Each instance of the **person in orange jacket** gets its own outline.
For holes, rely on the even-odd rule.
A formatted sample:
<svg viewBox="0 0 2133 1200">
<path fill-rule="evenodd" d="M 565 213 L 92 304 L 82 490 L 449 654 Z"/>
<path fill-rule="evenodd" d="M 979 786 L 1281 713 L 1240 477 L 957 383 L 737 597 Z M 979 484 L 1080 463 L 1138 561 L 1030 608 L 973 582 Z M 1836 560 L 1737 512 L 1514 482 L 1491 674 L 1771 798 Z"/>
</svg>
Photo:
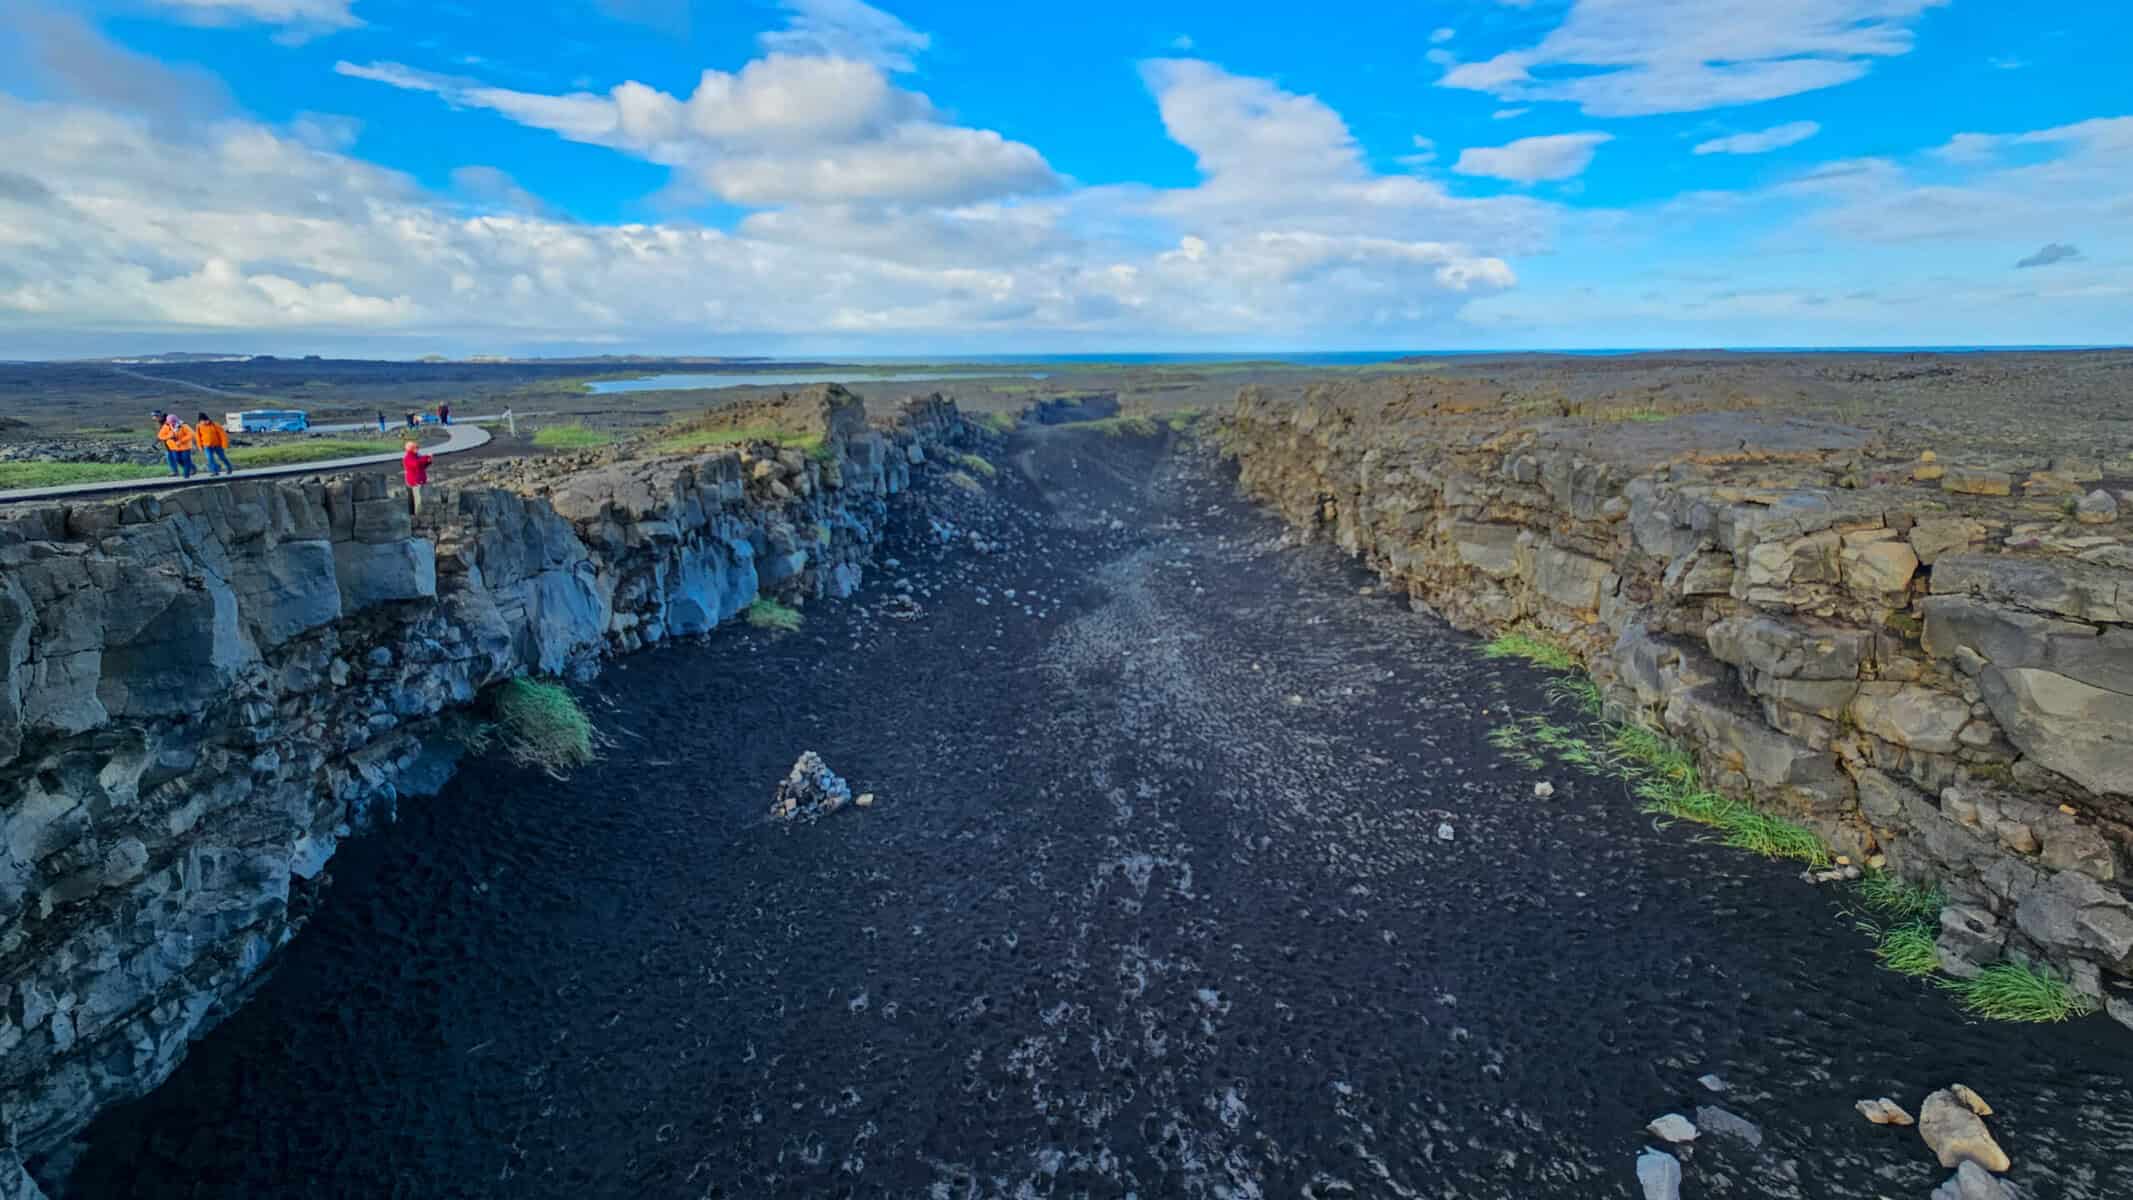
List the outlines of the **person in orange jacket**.
<svg viewBox="0 0 2133 1200">
<path fill-rule="evenodd" d="M 434 456 L 420 453 L 418 443 L 411 440 L 406 442 L 403 458 L 403 476 L 412 496 L 412 510 L 417 515 L 421 514 L 423 496 L 427 481 L 429 468 Z"/>
<path fill-rule="evenodd" d="M 196 437 L 205 454 L 206 466 L 211 476 L 225 472 L 234 473 L 234 467 L 227 454 L 229 439 L 227 431 L 211 419 L 208 413 L 203 412 L 197 415 Z"/>
<path fill-rule="evenodd" d="M 193 452 L 198 442 L 192 429 L 179 420 L 175 414 L 169 414 L 158 436 L 172 462 L 182 473 L 182 478 L 189 479 L 195 474 Z"/>
</svg>

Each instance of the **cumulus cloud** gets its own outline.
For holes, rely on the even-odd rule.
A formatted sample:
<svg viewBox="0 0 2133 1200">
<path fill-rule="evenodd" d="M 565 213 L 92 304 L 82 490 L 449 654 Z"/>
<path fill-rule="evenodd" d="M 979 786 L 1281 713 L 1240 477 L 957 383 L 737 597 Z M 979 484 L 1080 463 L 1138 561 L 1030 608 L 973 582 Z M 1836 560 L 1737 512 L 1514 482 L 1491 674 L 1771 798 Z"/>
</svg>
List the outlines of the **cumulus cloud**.
<svg viewBox="0 0 2133 1200">
<path fill-rule="evenodd" d="M 1565 180 L 1581 174 L 1590 164 L 1599 146 L 1612 139 L 1612 135 L 1594 132 L 1538 136 L 1520 139 L 1499 147 L 1477 147 L 1464 149 L 1452 169 L 1461 174 L 1490 177 L 1523 183 Z"/>
<path fill-rule="evenodd" d="M 721 335 L 977 338 L 1002 329 L 1033 337 L 1096 336 L 1115 343 L 1200 337 L 1410 336 L 1445 319 L 1456 304 L 1515 284 L 1500 246 L 1532 244 L 1547 210 L 1527 200 L 1460 200 L 1421 180 L 1371 173 L 1344 125 L 1318 102 L 1208 68 L 1166 68 L 1158 102 L 1209 172 L 1200 185 L 1180 189 L 1092 188 L 954 205 L 797 204 L 750 215 L 729 231 L 686 223 L 595 225 L 548 216 L 502 171 L 462 167 L 449 196 L 427 192 L 407 177 L 360 162 L 324 140 L 233 118 L 175 137 L 134 118 L 75 104 L 0 101 L 0 325 L 17 342 L 47 330 L 213 330 L 697 344 Z M 781 119 L 809 130 L 842 118 L 780 109 Z M 1281 170 L 1290 159 L 1310 165 L 1309 176 Z"/>
<path fill-rule="evenodd" d="M 2046 266 L 2076 258 L 2080 255 L 2079 249 L 2070 244 L 2058 243 L 2048 243 L 2032 254 L 2015 263 L 2016 269 L 2022 269 Z"/>
<path fill-rule="evenodd" d="M 1752 155 L 1765 153 L 1804 141 L 1820 132 L 1819 124 L 1812 121 L 1795 121 L 1760 131 L 1720 137 L 1699 143 L 1692 149 L 1695 155 L 1725 154 L 1736 155 Z"/>
<path fill-rule="evenodd" d="M 1846 83 L 1867 73 L 1874 59 L 1907 54 L 1913 46 L 1912 27 L 1924 12 L 1948 0 L 1793 0 L 1782 5 L 1756 0 L 1575 0 L 1564 21 L 1536 45 L 1453 67 L 1438 81 L 1443 86 L 1483 91 L 1507 101 L 1567 100 L 1592 115 L 1622 116 L 1691 111 L 1767 100 Z"/>
<path fill-rule="evenodd" d="M 1060 182 L 1037 150 L 994 133 L 942 121 L 924 96 L 893 86 L 878 66 L 852 59 L 771 54 L 732 73 L 706 70 L 693 94 L 681 98 L 632 80 L 603 93 L 542 94 L 511 90 L 386 62 L 335 65 L 340 74 L 437 95 L 460 107 L 485 109 L 574 141 L 605 146 L 680 170 L 721 200 L 752 207 L 799 203 L 894 202 L 957 203 L 1050 189 Z"/>
<path fill-rule="evenodd" d="M 0 78 L 29 79 L 46 95 L 101 107 L 149 115 L 161 128 L 170 129 L 227 112 L 231 102 L 226 88 L 210 73 L 194 68 L 173 67 L 111 43 L 80 17 L 20 0 L 0 0 L 0 27 L 14 31 L 14 39 L 0 38 Z"/>
</svg>

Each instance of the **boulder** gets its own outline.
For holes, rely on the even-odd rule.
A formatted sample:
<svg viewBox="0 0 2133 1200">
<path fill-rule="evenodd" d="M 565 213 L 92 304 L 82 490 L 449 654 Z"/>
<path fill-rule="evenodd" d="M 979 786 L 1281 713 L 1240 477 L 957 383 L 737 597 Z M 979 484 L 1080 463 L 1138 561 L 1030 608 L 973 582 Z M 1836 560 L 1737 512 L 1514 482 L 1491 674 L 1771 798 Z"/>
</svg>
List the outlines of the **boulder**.
<svg viewBox="0 0 2133 1200">
<path fill-rule="evenodd" d="M 1752 1148 L 1759 1149 L 1763 1142 L 1763 1134 L 1759 1126 L 1743 1117 L 1719 1107 L 1706 1105 L 1697 1107 L 1695 1121 L 1702 1131 L 1732 1138 L 1743 1142 Z"/>
<path fill-rule="evenodd" d="M 1981 1118 L 1960 1100 L 1952 1090 L 1942 1089 L 1931 1093 L 1923 1103 L 1917 1125 L 1920 1135 L 1943 1167 L 1956 1168 L 1968 1161 L 1993 1172 L 2004 1173 L 2012 1162 L 1993 1138 Z"/>
<path fill-rule="evenodd" d="M 1697 1127 L 1687 1118 L 1677 1113 L 1669 1113 L 1650 1122 L 1646 1127 L 1648 1132 L 1665 1142 L 1678 1144 L 1694 1141 L 1698 1135 Z"/>
<path fill-rule="evenodd" d="M 1956 736 L 1971 719 L 1969 705 L 1958 696 L 1929 687 L 1910 684 L 1871 682 L 1861 685 L 1849 708 L 1849 715 L 1858 728 L 1891 743 L 1927 753 L 1953 753 L 1960 747 Z"/>
<path fill-rule="evenodd" d="M 1867 596 L 1885 595 L 1905 591 L 1921 562 L 1912 546 L 1897 540 L 1873 540 L 1855 544 L 1848 538 L 1841 559 L 1844 583 L 1853 592 Z"/>
<path fill-rule="evenodd" d="M 1994 496 L 2007 496 L 2012 494 L 2013 480 L 2009 473 L 1972 467 L 1948 466 L 1940 480 L 1942 490 L 1963 494 Z"/>
<path fill-rule="evenodd" d="M 2014 607 L 2081 620 L 2133 622 L 2133 572 L 2102 566 L 2049 558 L 2024 558 L 2005 555 L 1959 554 L 1942 557 L 1935 565 L 1930 582 L 1933 595 L 1969 595 Z"/>
<path fill-rule="evenodd" d="M 1992 666 L 1979 674 L 1980 693 L 2011 742 L 2037 763 L 2098 794 L 2133 795 L 2133 694 L 2101 688 L 2053 671 Z"/>
<path fill-rule="evenodd" d="M 1578 611 L 1597 610 L 1601 599 L 1604 582 L 1613 571 L 1607 563 L 1552 546 L 1541 546 L 1534 553 L 1534 587 L 1541 595 L 1556 604 Z"/>
<path fill-rule="evenodd" d="M 1644 1200 L 1679 1200 L 1683 1176 L 1680 1163 L 1674 1156 L 1662 1151 L 1647 1149 L 1640 1154 L 1636 1163 L 1636 1171 Z"/>
<path fill-rule="evenodd" d="M 2042 946 L 2091 954 L 2120 971 L 2133 970 L 2133 904 L 2118 892 L 2086 876 L 2069 870 L 2054 873 L 2043 885 L 2022 896 L 2015 909 L 2015 923 L 2021 931 Z"/>
<path fill-rule="evenodd" d="M 1931 1200 L 2016 1200 L 2017 1194 L 2014 1189 L 1975 1162 L 1965 1160 L 1958 1169 L 1957 1174 L 1946 1181 L 1932 1193 Z"/>
<path fill-rule="evenodd" d="M 2092 525 L 2110 524 L 2118 519 L 2119 505 L 2115 498 L 2102 489 L 2095 489 L 2076 502 L 2074 513 L 2077 523 Z"/>
</svg>

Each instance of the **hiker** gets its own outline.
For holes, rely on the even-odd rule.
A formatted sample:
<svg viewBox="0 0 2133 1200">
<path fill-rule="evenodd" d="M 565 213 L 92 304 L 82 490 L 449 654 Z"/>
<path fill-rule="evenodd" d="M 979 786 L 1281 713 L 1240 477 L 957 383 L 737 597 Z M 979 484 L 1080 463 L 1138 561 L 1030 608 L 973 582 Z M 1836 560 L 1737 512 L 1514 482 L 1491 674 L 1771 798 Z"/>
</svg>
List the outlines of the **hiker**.
<svg viewBox="0 0 2133 1200">
<path fill-rule="evenodd" d="M 199 445 L 203 448 L 207 468 L 210 474 L 234 473 L 234 467 L 227 454 L 229 439 L 227 431 L 211 419 L 208 413 L 198 413 L 196 435 Z"/>
<path fill-rule="evenodd" d="M 155 410 L 154 415 L 156 440 L 162 445 L 169 474 L 173 477 L 180 476 L 180 468 L 176 450 L 170 445 L 169 428 L 171 417 L 165 410 Z"/>
<path fill-rule="evenodd" d="M 376 420 L 378 432 L 382 435 L 387 431 L 387 422 L 385 414 L 381 410 L 376 413 Z"/>
<path fill-rule="evenodd" d="M 441 403 L 438 407 L 439 424 L 449 427 L 450 421 L 451 407 L 448 403 Z"/>
<path fill-rule="evenodd" d="M 434 456 L 421 454 L 417 442 L 411 440 L 406 442 L 403 458 L 403 475 L 412 497 L 412 511 L 417 515 L 421 514 L 424 490 L 427 484 L 428 470 Z"/>
<path fill-rule="evenodd" d="M 418 418 L 415 411 L 411 410 L 406 415 L 406 427 L 411 430 L 418 428 Z"/>
<path fill-rule="evenodd" d="M 183 479 L 189 479 L 196 473 L 192 453 L 198 441 L 192 429 L 179 420 L 175 413 L 166 414 L 165 423 L 158 436 L 164 445 L 174 474 L 182 473 Z"/>
</svg>

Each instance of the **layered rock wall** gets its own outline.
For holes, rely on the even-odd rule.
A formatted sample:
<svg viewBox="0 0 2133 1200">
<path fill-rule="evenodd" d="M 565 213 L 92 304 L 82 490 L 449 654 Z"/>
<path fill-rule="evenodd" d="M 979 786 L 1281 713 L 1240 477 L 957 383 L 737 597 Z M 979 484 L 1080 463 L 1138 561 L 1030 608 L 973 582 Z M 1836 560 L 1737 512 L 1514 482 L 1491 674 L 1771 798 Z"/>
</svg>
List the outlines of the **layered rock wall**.
<svg viewBox="0 0 2133 1200">
<path fill-rule="evenodd" d="M 949 402 L 910 401 L 892 428 L 869 429 L 858 398 L 831 388 L 793 398 L 791 414 L 826 439 L 814 454 L 773 448 L 609 461 L 558 475 L 553 459 L 502 464 L 471 484 L 433 484 L 420 517 L 391 476 L 229 483 L 119 501 L 0 510 L 0 1147 L 32 1156 L 53 1147 L 106 1103 L 153 1087 L 300 924 L 307 890 L 342 839 L 448 775 L 452 755 L 437 718 L 496 682 L 522 674 L 584 674 L 603 656 L 713 629 L 762 594 L 841 597 L 856 587 L 887 510 L 931 445 L 962 440 L 968 429 Z"/>
<path fill-rule="evenodd" d="M 1300 526 L 1332 537 L 1460 627 L 1483 632 L 1534 626 L 1579 651 L 1618 716 L 1660 727 L 1694 747 L 1714 784 L 1799 820 L 1854 859 L 1880 854 L 1902 875 L 1947 887 L 1940 944 L 1945 967 L 1961 975 L 2008 954 L 2049 961 L 2120 1020 L 2133 1025 L 2133 912 L 2122 875 L 2133 836 L 2133 555 L 2122 536 L 2053 498 L 2099 478 L 2076 463 L 2040 471 L 2002 500 L 1978 497 L 1952 470 L 1886 454 L 1859 429 L 1744 413 L 1695 414 L 1612 426 L 1535 418 L 1481 383 L 1317 387 L 1299 402 L 1247 390 L 1222 431 L 1246 488 Z"/>
</svg>

